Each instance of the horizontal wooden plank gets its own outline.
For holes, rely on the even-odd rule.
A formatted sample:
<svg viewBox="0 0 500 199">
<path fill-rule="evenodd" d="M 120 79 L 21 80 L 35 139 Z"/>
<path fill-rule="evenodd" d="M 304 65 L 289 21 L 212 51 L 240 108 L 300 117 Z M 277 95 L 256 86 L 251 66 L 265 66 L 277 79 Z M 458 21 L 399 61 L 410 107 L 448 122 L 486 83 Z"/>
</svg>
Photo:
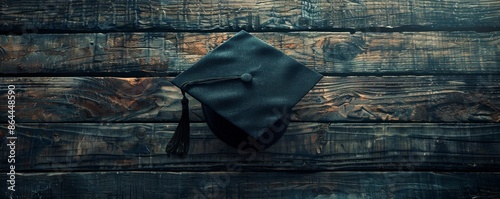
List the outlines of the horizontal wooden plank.
<svg viewBox="0 0 500 199">
<path fill-rule="evenodd" d="M 257 30 L 304 30 L 313 29 L 330 30 L 334 28 L 364 29 L 370 27 L 382 27 L 392 28 L 414 26 L 422 26 L 434 29 L 475 29 L 487 27 L 499 27 L 500 15 L 500 3 L 495 0 L 445 0 L 441 1 L 425 0 L 414 1 L 410 0 L 385 0 L 363 1 L 354 0 L 346 1 L 312 0 L 289 1 L 285 0 L 252 0 L 214 1 L 210 0 L 188 1 L 134 0 L 104 1 L 96 0 L 88 1 L 78 0 L 74 1 L 56 0 L 41 1 L 31 0 L 4 0 L 0 9 L 1 31 L 25 32 L 50 30 L 63 31 L 67 30 L 76 31 L 153 30 L 167 31 L 172 30 L 236 30 L 240 29 Z"/>
<path fill-rule="evenodd" d="M 497 185 L 500 180 L 500 173 L 444 173 L 422 172 L 324 172 L 316 173 L 289 173 L 273 172 L 269 173 L 255 172 L 184 172 L 180 173 L 168 172 L 97 172 L 93 173 L 37 173 L 21 174 L 16 177 L 16 190 L 15 195 L 21 198 L 32 198 L 36 197 L 57 199 L 62 198 L 246 198 L 250 199 L 265 198 L 303 199 L 340 198 L 370 198 L 377 199 L 400 198 L 496 198 L 500 197 L 500 190 Z M 12 192 L 4 192 L 7 199 Z"/>
<path fill-rule="evenodd" d="M 500 123 L 470 124 L 424 123 L 420 124 L 404 123 L 359 123 L 311 123 L 293 122 L 284 136 L 274 145 L 263 151 L 248 151 L 251 141 L 244 145 L 240 150 L 234 149 L 219 140 L 204 123 L 191 124 L 191 141 L 190 154 L 186 159 L 166 155 L 165 148 L 177 125 L 170 123 L 40 123 L 18 124 L 16 131 L 16 167 L 19 172 L 44 171 L 157 170 L 184 171 L 222 171 L 232 164 L 248 171 L 268 170 L 347 171 L 419 171 L 423 170 L 446 171 L 500 171 Z M 8 169 L 8 162 L 3 160 L 0 164 L 0 171 Z M 6 127 L 1 127 L 0 137 L 5 137 L 7 133 Z M 9 155 L 10 150 L 0 150 L 4 158 Z M 6 148 L 8 140 L 4 138 L 0 144 Z"/>
<path fill-rule="evenodd" d="M 466 75 L 462 76 L 356 76 L 338 77 L 326 76 L 293 108 L 292 121 L 338 122 L 378 122 L 382 121 L 393 122 L 500 122 L 500 78 L 495 75 Z M 170 83 L 171 78 L 154 77 L 134 78 L 100 77 L 26 77 L 22 78 L 4 77 L 0 79 L 0 93 L 7 93 L 7 85 L 16 85 L 16 122 L 114 122 L 118 121 L 141 122 L 167 122 L 178 121 L 181 109 L 180 100 L 182 96 L 179 89 Z M 193 99 L 190 101 L 192 121 L 203 121 L 200 103 Z M 7 104 L 7 98 L 0 98 L 0 104 Z M 7 112 L 0 112 L 0 117 L 7 118 Z"/>
<path fill-rule="evenodd" d="M 500 73 L 499 52 L 500 32 L 477 33 L 473 32 L 427 32 L 393 33 L 359 33 L 292 32 L 288 33 L 252 33 L 258 37 L 309 67 L 321 73 L 356 74 L 364 73 L 377 74 L 427 74 Z M 232 36 L 235 33 L 151 33 L 123 33 L 55 34 L 30 34 L 19 36 L 0 36 L 0 74 L 33 74 L 49 76 L 53 74 L 70 74 L 67 76 L 100 75 L 107 73 L 114 75 L 161 76 L 170 73 L 177 73 L 185 70 L 214 48 Z"/>
</svg>

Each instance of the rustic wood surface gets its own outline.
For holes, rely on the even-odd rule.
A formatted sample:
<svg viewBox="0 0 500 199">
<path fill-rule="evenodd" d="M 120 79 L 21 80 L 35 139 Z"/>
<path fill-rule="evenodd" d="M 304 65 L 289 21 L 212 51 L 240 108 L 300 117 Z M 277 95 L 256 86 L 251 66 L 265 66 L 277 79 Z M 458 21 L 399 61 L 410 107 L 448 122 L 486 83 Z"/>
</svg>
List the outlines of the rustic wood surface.
<svg viewBox="0 0 500 199">
<path fill-rule="evenodd" d="M 183 1 L 137 0 L 102 1 L 98 0 L 85 1 L 81 0 L 72 1 L 58 0 L 37 1 L 33 0 L 3 0 L 0 9 L 0 22 L 0 30 L 4 32 L 10 32 L 79 31 L 131 31 L 145 31 L 190 30 L 194 31 L 213 30 L 236 30 L 240 29 L 255 30 L 307 30 L 311 29 L 320 30 L 343 29 L 368 30 L 372 27 L 389 29 L 398 28 L 411 30 L 428 29 L 432 30 L 447 29 L 485 29 L 498 28 L 500 19 L 500 2 L 496 0 L 445 0 L 441 1 L 425 0 L 375 0 L 371 1 L 355 0 L 342 1 L 322 0 L 302 0 L 298 1 L 280 0 L 235 0 L 231 1 L 213 0 Z"/>
<path fill-rule="evenodd" d="M 456 32 L 415 32 L 393 33 L 361 33 L 351 34 L 347 33 L 307 32 L 275 33 L 252 33 L 257 37 L 265 41 L 314 70 L 324 74 L 340 74 L 344 75 L 363 74 L 391 74 L 395 75 L 408 74 L 479 74 L 500 73 L 500 32 L 481 33 L 462 31 Z M 0 35 L 0 74 L 22 74 L 42 76 L 64 75 L 71 76 L 99 75 L 144 76 L 157 76 L 174 75 L 185 70 L 214 48 L 232 36 L 235 33 L 121 33 L 49 34 Z"/>
<path fill-rule="evenodd" d="M 339 122 L 486 122 L 500 122 L 500 82 L 497 75 L 485 75 L 479 76 L 464 75 L 460 76 L 369 76 L 325 77 L 293 108 L 292 121 Z M 179 89 L 169 82 L 170 78 L 154 77 L 132 78 L 104 77 L 34 77 L 22 78 L 2 77 L 0 91 L 6 93 L 7 84 L 16 84 L 16 122 L 164 122 L 179 121 L 181 108 L 180 101 L 182 97 Z M 203 121 L 200 103 L 193 99 L 190 101 L 192 121 Z M 7 98 L 1 98 L 0 103 L 7 104 Z M 7 112 L 1 112 L 0 117 L 7 118 Z"/>
<path fill-rule="evenodd" d="M 500 198 L 500 23 L 500 0 L 278 0 L 274 1 L 220 0 L 121 0 L 113 1 L 91 0 L 2 0 L 0 4 L 0 93 L 7 94 L 7 85 L 15 84 L 17 133 L 16 158 L 16 192 L 3 191 L 0 198 L 293 198 L 299 199 L 348 198 Z M 191 100 L 192 135 L 190 153 L 185 159 L 164 154 L 166 143 L 172 136 L 180 116 L 180 92 L 169 81 L 242 28 L 325 76 L 293 109 L 291 124 L 286 134 L 273 146 L 256 154 L 231 148 L 215 137 L 204 122 L 199 102 Z M 0 154 L 5 158 L 8 154 L 6 124 L 0 126 Z M 7 173 L 10 164 L 0 160 L 0 172 Z M 7 118 L 7 111 L 1 108 L 0 118 Z M 0 104 L 7 104 L 6 97 L 0 97 Z"/>
<path fill-rule="evenodd" d="M 353 198 L 371 198 L 376 199 L 399 198 L 499 198 L 500 193 L 497 187 L 500 177 L 499 173 L 450 173 L 416 172 L 405 173 L 395 172 L 324 172 L 318 173 L 246 172 L 184 172 L 180 173 L 170 172 L 96 172 L 61 173 L 38 173 L 22 174 L 17 178 L 24 183 L 18 189 L 32 191 L 19 193 L 22 198 L 172 198 L 245 198 L 252 199 L 269 198 L 300 199 Z M 121 185 L 115 188 L 116 183 Z"/>
<path fill-rule="evenodd" d="M 256 153 L 243 152 L 232 148 L 216 138 L 205 124 L 192 124 L 190 155 L 183 159 L 165 154 L 165 148 L 177 125 L 173 123 L 42 123 L 20 124 L 17 128 L 18 136 L 16 166 L 18 172 L 44 171 L 48 172 L 67 171 L 89 171 L 157 170 L 178 171 L 223 171 L 232 164 L 244 171 L 266 171 L 270 170 L 285 171 L 450 171 L 473 171 L 480 172 L 500 170 L 500 123 L 475 124 L 416 123 L 314 123 L 294 122 L 290 126 L 286 134 L 274 145 L 264 151 Z M 0 168 L 3 172 L 7 167 L 7 162 L 1 161 Z M 7 133 L 4 126 L 0 131 L 2 137 Z M 1 154 L 7 157 L 9 150 L 2 150 Z M 7 140 L 3 140 L 0 145 L 5 147 Z"/>
</svg>

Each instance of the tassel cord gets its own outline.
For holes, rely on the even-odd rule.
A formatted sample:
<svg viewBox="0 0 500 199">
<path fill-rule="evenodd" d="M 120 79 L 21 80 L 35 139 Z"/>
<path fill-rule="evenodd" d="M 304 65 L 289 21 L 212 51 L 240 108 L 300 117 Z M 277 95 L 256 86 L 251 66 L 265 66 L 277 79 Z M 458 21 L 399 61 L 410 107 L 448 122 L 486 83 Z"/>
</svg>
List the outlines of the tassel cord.
<svg viewBox="0 0 500 199">
<path fill-rule="evenodd" d="M 168 143 L 166 151 L 168 155 L 175 154 L 181 156 L 187 155 L 189 148 L 190 127 L 189 123 L 190 119 L 189 118 L 189 101 L 185 95 L 185 91 L 182 91 L 183 97 L 181 101 L 182 107 L 182 114 L 178 125 L 171 140 Z"/>
<path fill-rule="evenodd" d="M 174 154 L 183 157 L 187 155 L 189 150 L 190 135 L 189 102 L 188 98 L 186 96 L 186 91 L 188 86 L 198 84 L 209 84 L 224 81 L 231 80 L 240 79 L 240 76 L 230 76 L 232 77 L 215 78 L 205 79 L 199 80 L 189 81 L 185 83 L 181 86 L 181 90 L 183 97 L 181 101 L 182 107 L 182 114 L 178 125 L 175 131 L 173 136 L 167 145 L 166 150 L 168 155 Z"/>
</svg>

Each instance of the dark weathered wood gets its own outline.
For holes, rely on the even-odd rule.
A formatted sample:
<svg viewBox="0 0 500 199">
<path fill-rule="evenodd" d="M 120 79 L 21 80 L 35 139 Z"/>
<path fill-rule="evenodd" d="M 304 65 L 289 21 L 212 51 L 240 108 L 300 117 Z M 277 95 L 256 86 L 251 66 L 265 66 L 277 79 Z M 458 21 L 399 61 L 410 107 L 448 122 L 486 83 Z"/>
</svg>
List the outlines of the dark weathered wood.
<svg viewBox="0 0 500 199">
<path fill-rule="evenodd" d="M 369 76 L 325 77 L 293 108 L 292 121 L 340 122 L 347 121 L 366 122 L 370 121 L 405 122 L 500 122 L 500 82 L 497 75 L 465 75 L 463 76 L 387 76 L 379 77 Z M 149 78 L 83 77 L 39 77 L 17 78 L 5 77 L 0 79 L 0 91 L 7 94 L 7 85 L 12 84 L 16 86 L 16 122 L 100 122 L 123 121 L 166 122 L 179 121 L 181 107 L 180 103 L 181 95 L 180 90 L 169 82 L 170 78 L 153 77 Z M 192 121 L 202 121 L 201 105 L 194 98 L 190 103 Z M 7 98 L 0 98 L 0 104 L 7 104 Z M 0 113 L 0 118 L 7 118 L 7 111 Z"/>
<path fill-rule="evenodd" d="M 348 123 L 309 123 L 295 122 L 290 125 L 286 134 L 274 145 L 262 152 L 255 153 L 233 149 L 214 136 L 205 124 L 191 124 L 191 142 L 190 153 L 188 158 L 168 157 L 165 152 L 165 148 L 177 125 L 176 123 L 100 123 L 44 123 L 22 124 L 17 125 L 16 167 L 19 172 L 36 171 L 129 170 L 214 171 L 225 170 L 228 165 L 234 164 L 247 171 L 263 170 L 318 171 L 328 170 L 345 171 L 414 171 L 423 170 L 446 171 L 500 171 L 500 123 L 485 124 L 405 123 L 362 123 L 358 124 Z M 1 161 L 0 171 L 8 169 L 7 161 Z M 3 127 L 0 131 L 0 135 L 5 136 L 7 128 Z M 0 150 L 4 158 L 8 155 L 9 150 Z M 6 146 L 7 141 L 3 139 L 0 146 Z M 243 150 L 248 148 L 245 144 Z"/>
<path fill-rule="evenodd" d="M 500 42 L 500 0 L 375 0 L 371 1 L 353 0 L 248 1 L 196 0 L 133 0 L 104 1 L 100 0 L 3 0 L 0 6 L 0 93 L 7 94 L 7 85 L 16 85 L 16 192 L 5 191 L 0 198 L 321 198 L 500 198 Z M 214 136 L 204 122 L 199 102 L 191 99 L 191 144 L 189 157 L 166 156 L 164 150 L 176 127 L 180 114 L 180 91 L 169 82 L 177 74 L 185 70 L 207 53 L 241 29 L 245 29 L 316 71 L 328 75 L 294 107 L 290 126 L 286 134 L 273 146 L 261 152 L 249 151 L 250 140 L 240 150 L 229 147 Z M 0 125 L 0 156 L 5 157 L 9 154 L 6 125 Z M 7 161 L 0 161 L 0 172 L 7 173 L 10 165 Z M 7 118 L 7 110 L 1 109 L 0 118 Z M 6 105 L 8 99 L 0 97 L 0 104 Z"/>
<path fill-rule="evenodd" d="M 418 26 L 433 29 L 475 29 L 487 27 L 499 27 L 500 15 L 500 3 L 495 0 L 445 0 L 441 1 L 425 0 L 414 1 L 410 0 L 385 0 L 363 1 L 354 0 L 346 1 L 312 0 L 289 1 L 285 0 L 266 0 L 262 1 L 252 0 L 221 1 L 209 0 L 190 1 L 184 0 L 178 1 L 142 0 L 130 1 L 126 0 L 112 1 L 91 0 L 83 1 L 49 0 L 45 1 L 27 0 L 4 0 L 0 8 L 1 31 L 29 32 L 51 30 L 70 31 L 157 30 L 165 31 L 170 30 L 211 30 L 215 29 L 230 30 L 246 29 L 251 30 L 296 30 L 346 28 L 363 30 L 369 27 L 395 28 L 399 27 Z"/>
<path fill-rule="evenodd" d="M 263 40 L 320 73 L 358 74 L 362 73 L 381 74 L 449 74 L 478 73 L 487 74 L 500 72 L 499 51 L 500 32 L 479 33 L 473 32 L 422 32 L 400 33 L 360 33 L 352 34 L 346 33 L 293 32 L 289 33 L 252 33 Z M 156 76 L 171 72 L 175 73 L 185 70 L 214 48 L 232 36 L 235 33 L 155 33 L 151 33 L 63 34 L 30 34 L 19 36 L 0 36 L 0 74 L 30 73 L 48 76 L 52 74 L 91 75 L 106 73 L 113 74 L 145 76 Z"/>
<path fill-rule="evenodd" d="M 19 185 L 17 185 L 15 195 L 21 198 L 104 198 L 214 198 L 243 198 L 254 199 L 267 198 L 300 199 L 347 198 L 371 198 L 376 199 L 399 198 L 417 198 L 421 199 L 430 198 L 500 198 L 500 191 L 497 186 L 500 179 L 500 173 L 444 173 L 422 172 L 323 172 L 319 173 L 245 172 L 183 172 L 179 173 L 169 172 L 96 172 L 92 173 L 33 173 L 21 174 L 17 177 Z M 3 193 L 6 198 L 10 196 Z"/>
</svg>

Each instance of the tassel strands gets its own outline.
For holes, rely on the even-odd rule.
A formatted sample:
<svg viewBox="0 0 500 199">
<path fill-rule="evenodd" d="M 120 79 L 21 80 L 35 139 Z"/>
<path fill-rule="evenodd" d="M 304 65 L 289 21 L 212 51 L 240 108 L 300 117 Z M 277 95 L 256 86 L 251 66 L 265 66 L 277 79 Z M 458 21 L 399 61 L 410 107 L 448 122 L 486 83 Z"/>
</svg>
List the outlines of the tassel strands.
<svg viewBox="0 0 500 199">
<path fill-rule="evenodd" d="M 185 95 L 184 89 L 182 90 L 183 98 L 181 101 L 182 107 L 182 113 L 179 124 L 176 129 L 172 138 L 167 145 L 166 149 L 167 155 L 175 154 L 181 157 L 187 155 L 189 150 L 190 132 L 189 105 L 189 101 Z"/>
<path fill-rule="evenodd" d="M 186 91 L 188 86 L 200 84 L 211 84 L 224 81 L 240 79 L 244 82 L 247 82 L 251 80 L 251 75 L 250 77 L 246 74 L 239 76 L 234 76 L 214 78 L 205 79 L 197 80 L 186 82 L 180 87 L 183 97 L 181 101 L 182 107 L 182 113 L 179 124 L 176 129 L 173 136 L 167 145 L 166 150 L 168 155 L 174 154 L 183 157 L 187 155 L 189 150 L 190 130 L 189 107 L 189 101 L 186 96 Z"/>
</svg>

